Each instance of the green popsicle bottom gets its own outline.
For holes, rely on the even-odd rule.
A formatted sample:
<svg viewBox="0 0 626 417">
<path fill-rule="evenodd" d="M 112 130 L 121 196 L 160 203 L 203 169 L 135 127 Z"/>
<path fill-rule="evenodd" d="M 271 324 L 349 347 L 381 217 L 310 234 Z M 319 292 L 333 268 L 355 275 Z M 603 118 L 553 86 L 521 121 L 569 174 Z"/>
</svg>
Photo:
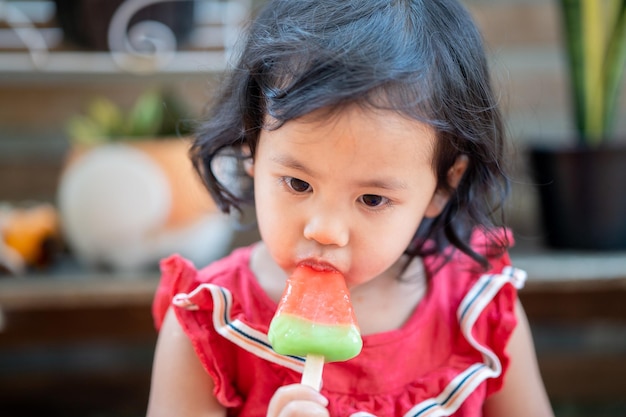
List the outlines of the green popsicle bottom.
<svg viewBox="0 0 626 417">
<path fill-rule="evenodd" d="M 326 362 L 345 361 L 358 355 L 362 347 L 362 340 L 358 328 L 354 325 L 329 325 L 317 323 L 289 314 L 281 314 L 274 317 L 270 325 L 268 336 L 274 350 L 281 355 L 305 356 L 311 354 L 324 356 Z"/>
</svg>

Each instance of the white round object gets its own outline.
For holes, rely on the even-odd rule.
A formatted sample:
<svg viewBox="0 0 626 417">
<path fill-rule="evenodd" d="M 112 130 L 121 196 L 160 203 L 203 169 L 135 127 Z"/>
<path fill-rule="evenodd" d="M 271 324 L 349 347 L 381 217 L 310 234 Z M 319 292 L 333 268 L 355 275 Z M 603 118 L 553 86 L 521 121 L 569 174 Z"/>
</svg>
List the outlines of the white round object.
<svg viewBox="0 0 626 417">
<path fill-rule="evenodd" d="M 130 146 L 119 144 L 99 146 L 90 151 L 68 167 L 61 178 L 58 193 L 58 203 L 64 235 L 69 245 L 80 259 L 90 264 L 108 264 L 119 269 L 138 269 L 145 263 L 146 254 L 142 246 L 148 236 L 157 232 L 166 221 L 171 207 L 171 193 L 166 175 L 156 162 L 140 151 Z"/>
</svg>

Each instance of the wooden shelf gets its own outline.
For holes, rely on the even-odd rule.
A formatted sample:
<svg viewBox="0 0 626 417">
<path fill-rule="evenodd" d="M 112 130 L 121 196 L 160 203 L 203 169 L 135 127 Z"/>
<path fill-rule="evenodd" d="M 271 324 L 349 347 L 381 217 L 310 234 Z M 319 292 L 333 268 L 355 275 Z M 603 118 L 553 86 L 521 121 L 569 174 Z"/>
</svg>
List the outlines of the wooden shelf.
<svg viewBox="0 0 626 417">
<path fill-rule="evenodd" d="M 225 69 L 227 61 L 226 53 L 222 50 L 213 51 L 179 51 L 175 53 L 170 61 L 162 67 L 151 69 L 148 60 L 144 70 L 131 71 L 125 70 L 117 64 L 110 53 L 104 52 L 83 52 L 73 51 L 49 52 L 34 56 L 39 58 L 33 59 L 33 55 L 26 52 L 0 52 L 0 70 L 2 83 L 24 80 L 32 80 L 36 82 L 56 81 L 61 77 L 67 80 L 75 79 L 76 76 L 93 78 L 107 76 L 160 76 L 164 77 L 185 74 L 202 74 L 219 73 Z"/>
<path fill-rule="evenodd" d="M 97 303 L 101 304 L 143 302 L 150 299 L 156 287 L 159 275 L 158 270 L 135 273 L 127 272 L 107 272 L 82 269 L 75 261 L 65 258 L 49 271 L 34 272 L 24 277 L 8 277 L 0 278 L 0 306 L 7 308 L 27 308 L 31 305 L 62 306 L 72 307 L 82 303 Z M 522 291 L 526 292 L 557 291 L 563 292 L 603 290 L 626 291 L 626 252 L 597 253 L 546 251 L 518 252 L 514 250 L 511 254 L 513 265 L 528 272 L 527 284 Z"/>
<path fill-rule="evenodd" d="M 123 306 L 145 306 L 150 304 L 158 283 L 158 274 L 143 273 L 139 275 L 125 274 L 110 275 L 106 274 L 88 274 L 69 278 L 45 277 L 33 279 L 29 278 L 4 278 L 0 283 L 0 310 L 21 311 L 45 309 L 56 309 L 97 308 Z"/>
</svg>

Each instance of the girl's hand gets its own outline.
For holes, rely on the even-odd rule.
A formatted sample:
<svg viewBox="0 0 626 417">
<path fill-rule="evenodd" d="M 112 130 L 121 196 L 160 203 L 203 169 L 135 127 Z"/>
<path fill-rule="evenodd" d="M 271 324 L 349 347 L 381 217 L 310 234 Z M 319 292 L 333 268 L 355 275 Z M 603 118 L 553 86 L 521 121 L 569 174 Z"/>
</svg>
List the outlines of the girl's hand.
<svg viewBox="0 0 626 417">
<path fill-rule="evenodd" d="M 322 395 L 311 387 L 300 384 L 294 384 L 280 387 L 273 396 L 269 404 L 267 417 L 303 417 L 307 416 L 314 417 L 329 417 L 329 412 L 327 408 L 328 400 Z"/>
</svg>

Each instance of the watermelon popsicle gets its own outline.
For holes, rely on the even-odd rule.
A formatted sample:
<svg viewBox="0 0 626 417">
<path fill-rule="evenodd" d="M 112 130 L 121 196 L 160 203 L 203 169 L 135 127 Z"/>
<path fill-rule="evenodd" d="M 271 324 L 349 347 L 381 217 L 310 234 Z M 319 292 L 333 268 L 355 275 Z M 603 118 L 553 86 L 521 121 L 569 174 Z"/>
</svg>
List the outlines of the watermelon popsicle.
<svg viewBox="0 0 626 417">
<path fill-rule="evenodd" d="M 302 383 L 319 390 L 324 363 L 348 360 L 358 355 L 362 347 L 362 340 L 343 275 L 337 271 L 319 271 L 305 265 L 297 267 L 293 274 L 288 278 L 284 292 L 275 315 L 270 325 L 268 336 L 274 350 L 282 355 L 307 356 L 302 379 Z"/>
</svg>

